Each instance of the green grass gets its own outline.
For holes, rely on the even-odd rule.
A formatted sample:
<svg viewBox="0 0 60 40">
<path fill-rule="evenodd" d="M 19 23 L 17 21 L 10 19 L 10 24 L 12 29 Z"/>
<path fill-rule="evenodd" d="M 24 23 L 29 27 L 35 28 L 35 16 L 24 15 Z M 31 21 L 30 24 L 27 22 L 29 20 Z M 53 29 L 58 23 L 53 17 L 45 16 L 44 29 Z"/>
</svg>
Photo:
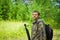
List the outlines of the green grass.
<svg viewBox="0 0 60 40">
<path fill-rule="evenodd" d="M 30 24 L 25 22 L 19 21 L 21 22 L 13 21 L 0 21 L 0 40 L 27 40 L 27 37 L 26 32 L 24 27 L 24 23 L 28 24 L 26 25 L 30 25 Z M 56 29 L 54 29 L 54 33 L 53 40 L 60 40 L 60 31 Z M 28 26 L 29 31 L 31 32 L 31 26 Z"/>
<path fill-rule="evenodd" d="M 54 29 L 54 33 L 53 40 L 60 40 L 60 30 L 58 29 Z"/>
</svg>

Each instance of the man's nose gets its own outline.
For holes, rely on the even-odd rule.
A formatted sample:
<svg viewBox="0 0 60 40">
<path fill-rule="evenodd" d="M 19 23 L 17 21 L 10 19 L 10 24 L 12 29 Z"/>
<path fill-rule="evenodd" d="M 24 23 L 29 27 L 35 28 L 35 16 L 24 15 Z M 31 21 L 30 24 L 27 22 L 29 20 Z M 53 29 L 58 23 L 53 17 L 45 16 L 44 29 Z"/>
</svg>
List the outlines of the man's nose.
<svg viewBox="0 0 60 40">
<path fill-rule="evenodd" d="M 34 16 L 35 18 L 35 15 Z"/>
</svg>

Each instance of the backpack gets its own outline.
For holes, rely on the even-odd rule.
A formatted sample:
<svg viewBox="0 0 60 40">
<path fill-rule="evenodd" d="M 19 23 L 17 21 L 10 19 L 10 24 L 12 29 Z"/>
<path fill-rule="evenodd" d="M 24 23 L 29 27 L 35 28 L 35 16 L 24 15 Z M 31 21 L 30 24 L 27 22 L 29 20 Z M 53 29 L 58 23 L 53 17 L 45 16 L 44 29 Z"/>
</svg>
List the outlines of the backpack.
<svg viewBox="0 0 60 40">
<path fill-rule="evenodd" d="M 53 36 L 53 30 L 51 29 L 49 24 L 47 24 L 49 25 L 45 24 L 46 36 L 46 40 L 52 40 Z"/>
<path fill-rule="evenodd" d="M 53 36 L 53 31 L 50 27 L 49 25 L 45 24 L 46 36 L 46 40 L 52 40 Z M 24 24 L 26 31 L 28 38 L 28 40 L 30 40 L 30 37 L 29 32 L 26 26 L 26 24 Z"/>
</svg>

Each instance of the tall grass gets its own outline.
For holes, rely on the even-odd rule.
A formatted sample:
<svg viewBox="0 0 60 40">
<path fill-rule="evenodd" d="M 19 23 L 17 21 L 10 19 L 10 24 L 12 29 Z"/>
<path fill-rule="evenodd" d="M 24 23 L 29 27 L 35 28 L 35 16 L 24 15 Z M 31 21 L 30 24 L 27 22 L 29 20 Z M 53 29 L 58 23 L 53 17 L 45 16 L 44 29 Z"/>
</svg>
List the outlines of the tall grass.
<svg viewBox="0 0 60 40">
<path fill-rule="evenodd" d="M 28 39 L 26 33 L 24 26 L 24 23 L 26 23 L 28 25 L 27 29 L 28 28 L 30 32 L 31 32 L 31 27 L 30 23 L 28 22 L 29 23 L 24 22 L 20 21 L 19 22 L 15 21 L 0 21 L 0 40 L 27 40 Z M 53 40 L 60 40 L 60 31 L 56 29 L 52 29 L 54 30 L 54 33 Z M 30 25 L 30 26 L 29 26 L 29 25 Z M 31 33 L 30 33 L 30 34 L 31 34 Z"/>
</svg>

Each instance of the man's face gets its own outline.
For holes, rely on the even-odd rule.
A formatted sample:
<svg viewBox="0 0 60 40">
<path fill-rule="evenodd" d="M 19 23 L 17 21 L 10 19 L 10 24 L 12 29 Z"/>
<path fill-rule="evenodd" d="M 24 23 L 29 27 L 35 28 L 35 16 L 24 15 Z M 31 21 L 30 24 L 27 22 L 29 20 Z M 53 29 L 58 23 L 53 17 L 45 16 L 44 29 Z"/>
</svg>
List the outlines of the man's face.
<svg viewBox="0 0 60 40">
<path fill-rule="evenodd" d="M 39 16 L 37 12 L 33 12 L 32 15 L 32 16 L 34 20 L 38 18 L 38 16 Z"/>
</svg>

